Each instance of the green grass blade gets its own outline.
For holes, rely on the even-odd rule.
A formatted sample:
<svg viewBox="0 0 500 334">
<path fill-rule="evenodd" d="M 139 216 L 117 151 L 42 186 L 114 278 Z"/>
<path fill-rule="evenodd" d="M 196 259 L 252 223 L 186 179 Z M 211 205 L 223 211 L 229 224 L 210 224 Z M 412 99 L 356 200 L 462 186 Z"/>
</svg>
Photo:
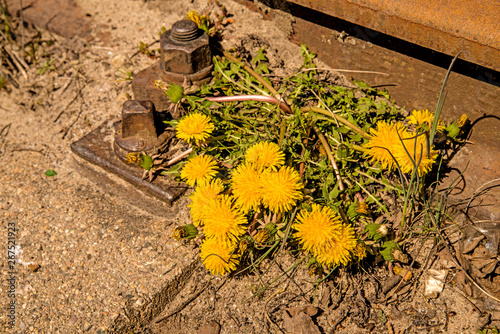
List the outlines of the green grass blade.
<svg viewBox="0 0 500 334">
<path fill-rule="evenodd" d="M 444 93 L 447 82 L 453 66 L 455 62 L 458 58 L 460 54 L 465 53 L 467 52 L 463 51 L 460 51 L 454 58 L 451 63 L 448 69 L 441 88 L 440 94 L 438 100 L 435 114 L 433 123 L 431 128 L 429 142 L 430 140 L 431 146 L 432 145 L 440 116 L 444 102 L 445 93 Z"/>
</svg>

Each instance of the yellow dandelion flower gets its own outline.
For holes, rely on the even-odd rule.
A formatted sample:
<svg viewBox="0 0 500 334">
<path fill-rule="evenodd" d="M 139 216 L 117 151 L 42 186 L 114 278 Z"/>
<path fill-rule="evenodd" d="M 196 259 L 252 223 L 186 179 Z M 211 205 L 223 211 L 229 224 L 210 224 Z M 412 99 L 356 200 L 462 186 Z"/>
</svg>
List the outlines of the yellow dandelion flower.
<svg viewBox="0 0 500 334">
<path fill-rule="evenodd" d="M 359 202 L 358 201 L 355 208 L 355 212 L 361 215 L 368 215 L 370 211 L 369 212 L 369 207 L 367 203 L 363 201 Z"/>
<path fill-rule="evenodd" d="M 210 135 L 214 129 L 214 125 L 210 122 L 210 118 L 204 114 L 198 113 L 193 113 L 186 116 L 180 120 L 176 128 L 178 138 L 183 140 L 189 143 L 193 141 L 197 143 L 204 142 Z"/>
<path fill-rule="evenodd" d="M 231 188 L 236 200 L 236 204 L 245 212 L 251 209 L 257 210 L 258 207 L 261 201 L 262 189 L 260 182 L 260 173 L 250 164 L 244 164 L 237 167 L 233 173 L 231 178 L 232 180 Z"/>
<path fill-rule="evenodd" d="M 126 155 L 126 163 L 130 164 L 134 163 L 140 165 L 142 162 L 142 153 L 135 152 L 131 152 Z"/>
<path fill-rule="evenodd" d="M 322 274 L 323 273 L 323 269 L 322 265 L 315 261 L 316 262 L 311 263 L 308 268 L 308 272 L 311 277 L 318 276 Z"/>
<path fill-rule="evenodd" d="M 239 240 L 237 248 L 237 252 L 239 255 L 243 255 L 252 245 L 252 242 L 247 238 L 244 237 Z"/>
<path fill-rule="evenodd" d="M 206 209 L 209 203 L 217 199 L 218 194 L 222 192 L 224 188 L 222 181 L 220 179 L 216 179 L 209 182 L 202 184 L 195 188 L 194 192 L 189 196 L 192 202 L 188 206 L 190 210 L 191 217 L 195 226 L 198 226 L 202 224 L 206 214 Z"/>
<path fill-rule="evenodd" d="M 239 258 L 235 251 L 235 244 L 227 240 L 220 240 L 212 238 L 206 238 L 200 246 L 200 256 L 206 268 L 214 275 L 224 275 L 225 273 L 229 273 L 235 270 L 239 263 Z"/>
<path fill-rule="evenodd" d="M 359 261 L 366 257 L 367 253 L 366 252 L 366 247 L 363 243 L 359 242 L 358 242 L 352 253 L 353 253 L 354 257 L 356 257 L 358 260 Z"/>
<path fill-rule="evenodd" d="M 207 155 L 201 155 L 193 158 L 188 161 L 181 172 L 181 178 L 185 180 L 188 185 L 193 186 L 196 184 L 200 185 L 201 183 L 205 183 L 213 178 L 217 172 L 216 163 L 212 157 Z"/>
<path fill-rule="evenodd" d="M 439 153 L 431 148 L 430 155 L 428 151 L 427 135 L 423 134 L 417 136 L 413 133 L 406 131 L 402 134 L 402 142 L 395 146 L 393 154 L 397 161 L 402 172 L 405 173 L 412 173 L 414 169 L 414 165 L 418 165 L 418 175 L 421 176 L 427 173 L 431 168 Z"/>
<path fill-rule="evenodd" d="M 245 233 L 245 225 L 247 222 L 244 215 L 234 204 L 234 198 L 227 195 L 220 195 L 218 199 L 209 203 L 206 207 L 206 214 L 204 218 L 204 232 L 205 236 L 221 240 L 229 239 L 233 241 Z"/>
<path fill-rule="evenodd" d="M 301 210 L 297 217 L 297 221 L 294 225 L 294 229 L 297 231 L 294 235 L 299 241 L 303 249 L 314 254 L 325 247 L 330 241 L 332 237 L 339 236 L 342 229 L 342 225 L 341 218 L 330 208 L 325 206 L 321 206 L 317 204 L 312 204 L 312 209 L 310 212 L 306 210 Z"/>
<path fill-rule="evenodd" d="M 265 243 L 272 237 L 270 229 L 264 228 L 259 230 L 258 231 L 253 238 L 254 239 L 256 244 L 260 246 Z"/>
<path fill-rule="evenodd" d="M 405 129 L 401 124 L 397 123 L 393 125 L 383 121 L 378 121 L 375 129 L 370 129 L 371 136 L 368 142 L 364 146 L 368 149 L 367 154 L 372 157 L 371 162 L 380 162 L 381 168 L 391 170 L 395 167 L 394 159 L 391 154 L 394 154 L 394 146 L 401 142 L 400 137 Z"/>
<path fill-rule="evenodd" d="M 462 114 L 460 118 L 457 121 L 457 123 L 458 127 L 462 128 L 469 120 L 467 115 L 466 114 Z"/>
<path fill-rule="evenodd" d="M 202 15 L 198 14 L 195 10 L 190 10 L 187 15 L 187 19 L 191 20 L 194 22 L 200 27 L 205 23 L 208 22 L 208 18 L 204 15 Z"/>
<path fill-rule="evenodd" d="M 303 185 L 300 181 L 300 177 L 298 173 L 290 167 L 284 166 L 278 171 L 272 171 L 268 170 L 261 174 L 262 194 L 262 203 L 273 212 L 287 212 L 295 205 L 297 201 L 302 199 L 303 195 L 301 191 Z"/>
<path fill-rule="evenodd" d="M 406 118 L 409 124 L 411 124 L 417 126 L 422 126 L 425 130 L 429 131 L 434 121 L 434 113 L 430 112 L 426 109 L 427 110 L 414 110 L 411 115 Z M 445 129 L 445 128 L 441 123 L 439 120 L 437 128 L 436 131 L 441 131 Z"/>
<path fill-rule="evenodd" d="M 260 142 L 247 149 L 245 156 L 246 162 L 254 164 L 258 169 L 269 168 L 275 170 L 280 167 L 284 164 L 284 153 L 282 152 L 277 144 L 270 142 Z"/>
<path fill-rule="evenodd" d="M 173 232 L 172 237 L 177 240 L 179 241 L 183 239 L 191 239 L 195 238 L 198 234 L 198 230 L 194 224 L 187 224 L 185 225 L 176 227 Z"/>
<path fill-rule="evenodd" d="M 354 235 L 354 230 L 351 226 L 343 225 L 340 234 L 333 236 L 330 240 L 330 242 L 321 249 L 317 251 L 316 258 L 318 262 L 328 267 L 330 267 L 341 264 L 346 265 L 351 259 L 351 253 L 355 248 L 357 243 L 356 239 Z"/>
<path fill-rule="evenodd" d="M 429 128 L 431 127 L 434 119 L 434 115 L 433 113 L 428 111 L 429 110 L 414 110 L 411 115 L 406 118 L 407 119 L 409 124 L 417 125 L 422 124 L 427 124 Z"/>
</svg>

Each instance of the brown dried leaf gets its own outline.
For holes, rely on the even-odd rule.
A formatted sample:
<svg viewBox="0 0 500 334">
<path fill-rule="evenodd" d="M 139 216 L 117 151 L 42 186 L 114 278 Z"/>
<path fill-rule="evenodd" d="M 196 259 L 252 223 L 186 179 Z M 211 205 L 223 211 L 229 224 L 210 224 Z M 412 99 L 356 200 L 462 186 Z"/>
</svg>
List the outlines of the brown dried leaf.
<svg viewBox="0 0 500 334">
<path fill-rule="evenodd" d="M 284 320 L 283 324 L 288 334 L 321 334 L 320 330 L 314 323 L 310 316 L 303 312 L 301 312 L 292 317 L 288 313 L 287 311 L 284 311 Z"/>
</svg>

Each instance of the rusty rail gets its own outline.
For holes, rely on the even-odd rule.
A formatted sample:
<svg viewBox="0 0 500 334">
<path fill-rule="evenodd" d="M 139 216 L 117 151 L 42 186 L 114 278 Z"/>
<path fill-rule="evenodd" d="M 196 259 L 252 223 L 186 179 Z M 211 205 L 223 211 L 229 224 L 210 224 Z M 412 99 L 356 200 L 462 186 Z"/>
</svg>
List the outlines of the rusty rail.
<svg viewBox="0 0 500 334">
<path fill-rule="evenodd" d="M 456 55 L 460 51 L 466 51 L 465 60 L 498 71 L 500 70 L 500 0 L 486 1 L 471 0 L 459 1 L 436 0 L 432 1 L 422 0 L 407 1 L 389 0 L 290 0 L 288 1 L 370 29 L 452 56 Z"/>
</svg>

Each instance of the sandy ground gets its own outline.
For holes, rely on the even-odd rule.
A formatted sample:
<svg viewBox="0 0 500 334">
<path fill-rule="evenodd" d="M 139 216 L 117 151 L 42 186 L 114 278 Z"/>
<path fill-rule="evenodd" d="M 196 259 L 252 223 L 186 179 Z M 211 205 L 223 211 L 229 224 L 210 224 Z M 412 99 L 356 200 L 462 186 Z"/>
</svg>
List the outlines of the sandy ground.
<svg viewBox="0 0 500 334">
<path fill-rule="evenodd" d="M 17 94 L 0 91 L 0 129 L 4 129 L 0 141 L 0 219 L 2 226 L 0 242 L 2 246 L 1 277 L 3 283 L 14 275 L 17 288 L 15 311 L 15 328 L 11 333 L 103 333 L 109 330 L 126 305 L 142 306 L 171 279 L 180 273 L 197 256 L 192 247 L 184 247 L 170 237 L 175 224 L 187 222 L 186 200 L 182 200 L 158 216 L 124 201 L 104 184 L 97 184 L 83 175 L 69 145 L 112 117 L 118 116 L 131 88 L 126 82 L 115 80 L 118 69 L 127 68 L 136 73 L 156 61 L 143 55 L 133 56 L 140 41 L 149 43 L 156 39 L 162 26 L 169 27 L 191 9 L 200 10 L 205 7 L 205 1 L 118 1 L 78 0 L 78 4 L 93 20 L 93 38 L 85 40 L 65 40 L 44 31 L 44 38 L 55 38 L 59 47 L 57 70 L 41 76 L 32 71 L 22 85 L 32 87 L 32 92 Z M 175 319 L 172 327 L 164 326 L 163 331 L 192 333 L 204 330 L 200 326 L 213 320 L 222 325 L 221 333 L 281 332 L 267 321 L 262 306 L 270 312 L 284 305 L 295 305 L 286 298 L 267 296 L 261 303 L 249 304 L 242 303 L 251 293 L 252 279 L 244 277 L 223 285 L 217 279 L 201 301 L 185 310 L 185 314 Z M 446 317 L 446 333 L 471 333 L 476 329 L 479 316 L 472 306 L 453 290 L 445 289 L 441 299 L 426 302 L 420 295 L 412 305 L 397 305 L 399 314 L 392 307 L 378 306 L 371 317 L 377 332 L 391 332 L 381 318 L 388 316 L 396 331 L 409 328 L 406 333 L 442 333 L 444 326 L 419 327 L 415 319 L 426 318 L 433 309 L 438 323 Z M 286 18 L 279 24 L 262 20 L 260 16 L 231 1 L 224 1 L 236 22 L 227 27 L 225 46 L 240 45 L 242 38 L 250 32 L 272 51 L 280 54 L 286 68 L 296 69 L 301 61 L 299 47 L 287 41 Z M 342 313 L 332 308 L 330 303 L 319 322 L 325 333 Z M 347 319 L 336 332 L 345 333 L 367 333 L 371 326 L 358 326 Z M 9 239 L 15 242 L 15 274 L 11 274 L 8 262 L 4 260 Z M 3 310 L 8 308 L 12 298 L 8 298 L 9 284 L 0 285 L 0 303 Z M 0 332 L 7 332 L 8 315 L 4 311 L 0 315 Z M 44 172 L 52 168 L 58 175 L 49 178 Z M 206 272 L 197 270 L 195 276 L 206 278 Z M 7 228 L 15 226 L 15 232 L 10 236 Z M 304 280 L 296 286 L 309 287 Z M 299 300 L 296 305 L 312 301 Z M 183 331 L 178 324 L 186 324 Z"/>
<path fill-rule="evenodd" d="M 119 115 L 127 93 L 132 94 L 130 86 L 114 78 L 118 68 L 127 67 L 136 73 L 155 62 L 142 54 L 131 59 L 140 41 L 150 43 L 156 39 L 162 26 L 169 27 L 191 9 L 201 10 L 206 6 L 204 1 L 167 1 L 148 3 L 140 1 L 78 1 L 84 12 L 90 14 L 94 22 L 93 40 L 65 40 L 45 31 L 43 37 L 58 39 L 64 57 L 73 52 L 78 55 L 59 65 L 64 69 L 41 77 L 33 71 L 23 85 L 35 87 L 33 96 L 21 96 L 1 91 L 0 128 L 6 127 L 1 143 L 0 214 L 3 230 L 0 241 L 5 251 L 8 237 L 7 226 L 15 226 L 16 261 L 15 274 L 18 293 L 16 300 L 16 333 L 69 333 L 106 331 L 127 301 L 151 294 L 171 276 L 178 274 L 185 261 L 190 261 L 194 253 L 171 239 L 173 223 L 185 219 L 186 207 L 182 203 L 161 216 L 154 216 L 108 194 L 105 185 L 101 187 L 81 175 L 69 145 L 86 134 L 110 117 Z M 249 14 L 246 9 L 230 3 L 234 15 L 251 15 L 260 28 L 260 34 L 265 35 L 276 28 L 269 22 L 261 21 L 258 14 Z M 284 55 L 300 62 L 300 54 L 296 45 L 289 44 Z M 10 301 L 7 297 L 8 286 L 4 284 L 0 285 L 1 306 L 4 310 Z M 1 260 L 2 283 L 11 276 L 7 261 Z M 0 332 L 6 331 L 6 312 L 0 314 Z M 232 29 L 240 29 L 250 18 L 237 20 Z M 52 168 L 58 175 L 49 178 L 43 173 Z M 64 92 L 46 89 L 63 87 L 71 82 Z M 76 100 L 68 106 L 76 95 Z M 35 272 L 31 268 L 39 267 Z"/>
</svg>

